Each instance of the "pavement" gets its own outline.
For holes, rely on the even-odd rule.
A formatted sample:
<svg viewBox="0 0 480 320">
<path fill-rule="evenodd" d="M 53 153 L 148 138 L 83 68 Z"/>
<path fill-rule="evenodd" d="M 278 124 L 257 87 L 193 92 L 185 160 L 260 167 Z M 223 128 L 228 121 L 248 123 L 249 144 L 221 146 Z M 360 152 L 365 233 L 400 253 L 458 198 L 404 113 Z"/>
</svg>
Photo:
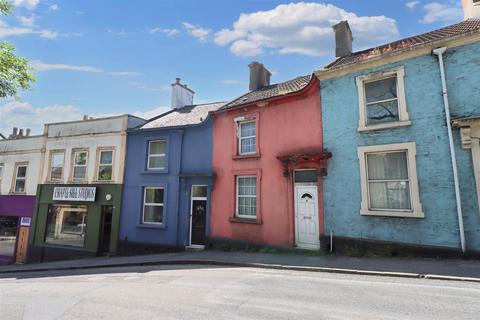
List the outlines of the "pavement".
<svg viewBox="0 0 480 320">
<path fill-rule="evenodd" d="M 73 319 L 79 320 L 112 319 L 210 320 L 215 319 L 250 320 L 256 319 L 269 320 L 330 320 L 351 319 L 370 320 L 374 319 L 403 320 L 421 319 L 426 320 L 477 319 L 480 312 L 480 284 L 462 281 L 447 281 L 373 276 L 240 267 L 198 265 L 162 265 L 110 267 L 61 271 L 24 272 L 17 274 L 6 274 L 6 278 L 0 279 L 0 319 L 16 320 Z"/>
<path fill-rule="evenodd" d="M 371 257 L 353 257 L 329 255 L 321 256 L 312 256 L 297 254 L 276 253 L 272 254 L 243 252 L 239 251 L 225 251 L 208 250 L 197 252 L 184 252 L 131 256 L 104 257 L 30 264 L 0 266 L 0 279 L 13 273 L 100 268 L 153 265 L 202 265 L 263 268 L 299 271 L 322 272 L 399 277 L 480 282 L 480 260 L 444 259 L 409 258 Z"/>
</svg>

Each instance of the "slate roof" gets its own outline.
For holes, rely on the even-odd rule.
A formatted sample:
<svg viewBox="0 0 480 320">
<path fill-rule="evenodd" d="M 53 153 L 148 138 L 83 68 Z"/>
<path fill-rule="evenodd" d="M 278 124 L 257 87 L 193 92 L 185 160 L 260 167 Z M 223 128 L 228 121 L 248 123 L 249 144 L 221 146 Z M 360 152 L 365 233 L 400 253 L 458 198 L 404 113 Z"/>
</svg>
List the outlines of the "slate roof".
<svg viewBox="0 0 480 320">
<path fill-rule="evenodd" d="M 151 119 L 146 123 L 137 129 L 142 129 L 163 128 L 184 126 L 195 125 L 200 124 L 206 120 L 209 112 L 217 110 L 225 104 L 225 102 L 216 102 L 214 103 L 202 104 L 185 106 L 180 108 L 171 110 L 163 114 L 158 116 Z"/>
<path fill-rule="evenodd" d="M 229 109 L 238 106 L 252 103 L 258 101 L 289 94 L 300 91 L 308 85 L 311 81 L 312 75 L 305 76 L 301 76 L 291 80 L 281 83 L 271 85 L 263 87 L 259 89 L 251 91 L 229 102 L 219 109 L 221 110 Z"/>
<path fill-rule="evenodd" d="M 462 22 L 439 29 L 433 31 L 399 40 L 388 44 L 353 53 L 347 56 L 339 58 L 326 66 L 325 69 L 331 69 L 342 66 L 352 64 L 356 62 L 388 53 L 425 44 L 432 42 L 457 36 L 468 33 L 472 33 L 480 31 L 480 19 L 476 18 L 469 19 Z"/>
</svg>

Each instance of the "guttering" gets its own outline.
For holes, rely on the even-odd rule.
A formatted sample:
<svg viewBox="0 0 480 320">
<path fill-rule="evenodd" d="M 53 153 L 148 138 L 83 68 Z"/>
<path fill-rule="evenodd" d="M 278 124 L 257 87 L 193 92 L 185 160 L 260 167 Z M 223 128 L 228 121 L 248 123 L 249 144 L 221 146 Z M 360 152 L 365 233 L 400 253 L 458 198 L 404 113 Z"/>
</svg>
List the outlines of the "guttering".
<svg viewBox="0 0 480 320">
<path fill-rule="evenodd" d="M 445 76 L 443 57 L 443 53 L 446 51 L 447 47 L 443 47 L 434 49 L 432 53 L 438 57 L 441 81 L 442 85 L 442 94 L 443 96 L 446 120 L 448 134 L 450 151 L 453 173 L 455 190 L 456 202 L 458 219 L 460 238 L 462 252 L 465 253 L 466 251 L 465 239 L 461 201 L 458 174 L 457 165 L 452 132 L 450 111 L 449 104 L 447 88 Z"/>
</svg>

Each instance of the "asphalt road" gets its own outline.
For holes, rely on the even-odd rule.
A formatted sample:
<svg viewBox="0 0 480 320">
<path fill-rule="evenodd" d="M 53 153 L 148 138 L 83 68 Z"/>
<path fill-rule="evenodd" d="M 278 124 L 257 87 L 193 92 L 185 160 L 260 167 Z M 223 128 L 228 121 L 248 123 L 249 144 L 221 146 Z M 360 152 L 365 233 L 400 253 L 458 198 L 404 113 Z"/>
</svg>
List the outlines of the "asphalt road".
<svg viewBox="0 0 480 320">
<path fill-rule="evenodd" d="M 23 273 L 2 275 L 0 279 L 0 319 L 143 319 L 275 319 L 436 319 L 480 319 L 480 284 L 476 283 L 336 274 L 245 268 L 233 268 L 202 266 L 147 266 L 88 270 Z"/>
</svg>

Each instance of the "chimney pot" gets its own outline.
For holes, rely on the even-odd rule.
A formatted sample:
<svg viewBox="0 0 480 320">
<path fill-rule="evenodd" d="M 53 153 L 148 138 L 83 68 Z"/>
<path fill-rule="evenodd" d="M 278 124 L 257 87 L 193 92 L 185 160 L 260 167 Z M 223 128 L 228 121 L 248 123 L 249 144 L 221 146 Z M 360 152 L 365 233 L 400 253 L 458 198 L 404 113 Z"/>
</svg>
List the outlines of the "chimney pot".
<svg viewBox="0 0 480 320">
<path fill-rule="evenodd" d="M 26 130 L 26 136 L 30 136 L 31 132 L 31 130 L 32 129 L 28 128 Z"/>
<path fill-rule="evenodd" d="M 12 132 L 13 137 L 16 137 L 18 133 L 18 128 L 17 127 L 13 127 L 13 134 Z"/>
<path fill-rule="evenodd" d="M 270 85 L 270 79 L 271 73 L 264 66 L 264 65 L 256 61 L 252 61 L 248 66 L 250 69 L 250 75 L 249 90 L 252 91 Z"/>
<path fill-rule="evenodd" d="M 23 129 L 20 129 L 18 135 L 19 137 L 23 137 Z"/>
<path fill-rule="evenodd" d="M 335 33 L 335 38 L 336 46 L 335 53 L 336 57 L 342 57 L 350 55 L 352 52 L 352 46 L 353 38 L 351 30 L 348 21 L 341 21 L 332 27 Z"/>
</svg>

